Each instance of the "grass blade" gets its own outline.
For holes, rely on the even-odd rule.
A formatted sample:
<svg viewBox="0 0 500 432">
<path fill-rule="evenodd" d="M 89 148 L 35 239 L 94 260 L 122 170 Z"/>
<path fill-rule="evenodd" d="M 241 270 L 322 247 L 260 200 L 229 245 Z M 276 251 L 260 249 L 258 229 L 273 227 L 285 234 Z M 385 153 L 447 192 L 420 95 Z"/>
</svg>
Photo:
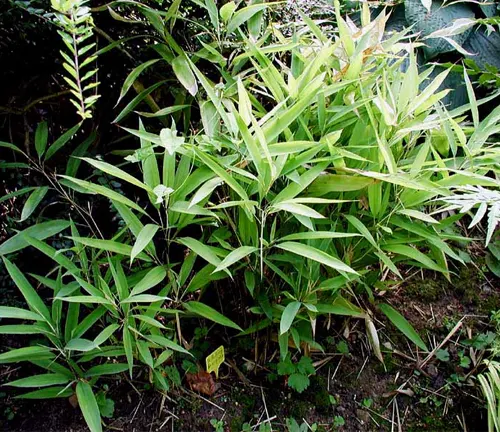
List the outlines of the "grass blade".
<svg viewBox="0 0 500 432">
<path fill-rule="evenodd" d="M 131 71 L 124 81 L 118 100 L 115 106 L 118 105 L 121 100 L 127 93 L 140 74 L 146 69 L 152 65 L 159 61 L 159 59 L 152 59 L 141 64 Z"/>
<path fill-rule="evenodd" d="M 357 274 L 357 272 L 343 262 L 320 250 L 304 244 L 295 242 L 288 241 L 275 246 L 279 248 L 296 254 L 315 261 L 341 272 Z"/>
<path fill-rule="evenodd" d="M 49 348 L 44 346 L 31 346 L 29 347 L 25 347 L 8 351 L 4 353 L 0 354 L 0 364 L 11 363 L 15 363 L 23 361 L 28 361 L 48 359 L 53 359 L 55 356 Z"/>
<path fill-rule="evenodd" d="M 24 236 L 25 234 L 39 240 L 43 240 L 59 233 L 70 226 L 70 222 L 63 220 L 52 220 L 52 221 L 40 223 L 30 227 L 18 233 L 0 245 L 0 255 L 4 255 L 19 251 L 29 245 L 25 237 Z"/>
<path fill-rule="evenodd" d="M 130 253 L 130 261 L 132 262 L 136 256 L 138 256 L 152 241 L 154 236 L 160 227 L 155 224 L 148 224 L 143 227 L 139 233 L 132 249 Z"/>
<path fill-rule="evenodd" d="M 242 259 L 258 250 L 257 247 L 246 246 L 242 246 L 229 253 L 219 265 L 214 269 L 213 273 L 224 270 L 233 264 L 242 260 Z"/>
<path fill-rule="evenodd" d="M 12 263 L 6 258 L 4 258 L 5 266 L 10 276 L 24 297 L 30 309 L 31 309 L 38 314 L 44 317 L 46 322 L 51 323 L 51 315 L 49 310 L 43 301 L 16 265 Z"/>
<path fill-rule="evenodd" d="M 48 127 L 47 122 L 43 121 L 38 124 L 35 134 L 35 148 L 39 158 L 41 158 L 46 148 L 48 140 Z"/>
<path fill-rule="evenodd" d="M 202 243 L 201 242 L 190 237 L 179 238 L 177 241 L 187 247 L 207 261 L 211 264 L 217 267 L 221 264 L 221 259 L 217 255 L 213 248 Z"/>
<path fill-rule="evenodd" d="M 65 386 L 57 386 L 26 393 L 15 397 L 17 399 L 44 399 L 63 398 L 67 398 L 73 394 L 73 390 Z"/>
<path fill-rule="evenodd" d="M 30 195 L 24 205 L 22 211 L 20 220 L 17 222 L 22 222 L 29 218 L 34 211 L 43 199 L 48 191 L 49 188 L 47 186 L 43 186 L 35 189 Z"/>
<path fill-rule="evenodd" d="M 162 281 L 163 281 L 166 275 L 166 271 L 164 267 L 158 266 L 149 271 L 135 286 L 132 290 L 130 294 L 132 296 L 142 293 L 157 285 Z"/>
<path fill-rule="evenodd" d="M 184 307 L 190 312 L 217 323 L 237 330 L 242 331 L 241 327 L 228 318 L 223 315 L 211 307 L 199 302 L 195 301 L 189 301 L 191 302 L 184 303 Z"/>
<path fill-rule="evenodd" d="M 27 310 L 15 307 L 4 306 L 0 306 L 0 318 L 10 318 L 26 320 L 45 321 L 43 317 L 37 313 Z"/>
<path fill-rule="evenodd" d="M 99 170 L 112 176 L 136 186 L 145 190 L 151 193 L 153 192 L 148 186 L 129 174 L 117 167 L 106 162 L 90 158 L 82 157 L 80 159 L 85 161 L 91 165 Z"/>
<path fill-rule="evenodd" d="M 79 129 L 82 123 L 78 123 L 58 138 L 47 150 L 45 155 L 44 160 L 47 161 L 58 151 L 71 140 L 71 139 Z"/>
<path fill-rule="evenodd" d="M 90 385 L 87 382 L 79 381 L 76 387 L 76 393 L 78 400 L 79 405 L 85 420 L 91 432 L 102 432 L 101 420 L 99 408 L 94 394 Z"/>
<path fill-rule="evenodd" d="M 408 321 L 396 310 L 391 306 L 387 304 L 380 304 L 379 306 L 381 310 L 394 325 L 410 340 L 416 345 L 423 350 L 428 351 L 428 349 L 423 341 L 419 335 Z"/>
<path fill-rule="evenodd" d="M 285 334 L 290 328 L 296 315 L 301 307 L 301 303 L 297 301 L 293 301 L 286 306 L 281 317 L 280 324 L 280 335 Z"/>
<path fill-rule="evenodd" d="M 62 178 L 69 181 L 67 185 L 78 192 L 83 192 L 79 189 L 82 188 L 90 193 L 103 195 L 109 199 L 123 204 L 143 214 L 146 214 L 145 210 L 138 205 L 134 202 L 120 194 L 103 186 L 82 180 L 72 177 L 61 175 Z M 71 185 L 72 182 L 76 186 Z"/>
<path fill-rule="evenodd" d="M 192 96 L 195 96 L 198 91 L 198 85 L 195 77 L 190 67 L 189 63 L 185 57 L 185 55 L 181 55 L 172 60 L 172 67 L 174 72 L 176 76 L 180 82 Z"/>
<path fill-rule="evenodd" d="M 90 238 L 80 237 L 68 237 L 75 241 L 83 244 L 83 245 L 102 250 L 130 257 L 132 252 L 132 247 L 128 245 L 111 240 L 106 240 Z M 136 255 L 140 259 L 146 261 L 152 261 L 146 254 L 140 253 Z"/>
</svg>

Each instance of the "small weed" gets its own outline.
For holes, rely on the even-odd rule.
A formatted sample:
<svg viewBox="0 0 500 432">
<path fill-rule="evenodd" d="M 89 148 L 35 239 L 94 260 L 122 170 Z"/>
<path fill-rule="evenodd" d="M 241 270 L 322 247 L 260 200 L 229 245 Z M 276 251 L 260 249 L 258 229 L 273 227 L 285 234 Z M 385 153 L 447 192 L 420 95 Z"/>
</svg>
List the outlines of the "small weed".
<svg viewBox="0 0 500 432">
<path fill-rule="evenodd" d="M 15 411 L 10 407 L 8 407 L 4 409 L 4 416 L 8 421 L 12 421 L 13 420 L 15 416 Z"/>
<path fill-rule="evenodd" d="M 449 362 L 450 358 L 450 355 L 447 349 L 441 349 L 436 351 L 436 358 L 441 361 L 444 362 Z"/>
<path fill-rule="evenodd" d="M 299 425 L 297 421 L 293 418 L 288 418 L 287 420 L 286 418 L 286 423 L 287 431 L 290 432 L 311 432 L 309 431 L 316 432 L 318 429 L 318 425 L 315 423 L 311 425 L 304 421 L 303 423 Z"/>
<path fill-rule="evenodd" d="M 348 354 L 349 352 L 349 348 L 347 343 L 345 342 L 347 341 L 342 340 L 337 343 L 336 346 L 337 351 L 342 354 Z"/>
<path fill-rule="evenodd" d="M 458 354 L 460 362 L 459 361 L 459 366 L 465 369 L 466 369 L 470 368 L 471 364 L 471 359 L 467 356 L 463 350 L 458 352 Z"/>
<path fill-rule="evenodd" d="M 223 420 L 215 419 L 215 418 L 210 420 L 210 424 L 212 425 L 214 432 L 224 432 L 224 424 Z"/>
<path fill-rule="evenodd" d="M 335 428 L 339 428 L 345 425 L 345 420 L 343 416 L 335 416 L 334 418 L 333 425 Z"/>
<path fill-rule="evenodd" d="M 309 375 L 315 374 L 315 370 L 310 358 L 303 356 L 300 361 L 294 364 L 291 360 L 289 355 L 282 361 L 278 363 L 277 371 L 280 376 L 288 376 L 288 386 L 300 393 L 304 391 L 310 384 Z"/>
<path fill-rule="evenodd" d="M 364 398 L 362 402 L 362 406 L 366 408 L 371 408 L 373 404 L 373 400 L 370 398 Z"/>
<path fill-rule="evenodd" d="M 338 404 L 338 399 L 333 395 L 329 395 L 329 401 L 332 406 L 334 406 Z"/>
<path fill-rule="evenodd" d="M 96 394 L 96 399 L 100 412 L 103 417 L 109 418 L 113 418 L 114 414 L 115 407 L 115 403 L 113 399 L 106 397 L 107 393 L 107 386 L 104 386 L 105 388 Z"/>
</svg>

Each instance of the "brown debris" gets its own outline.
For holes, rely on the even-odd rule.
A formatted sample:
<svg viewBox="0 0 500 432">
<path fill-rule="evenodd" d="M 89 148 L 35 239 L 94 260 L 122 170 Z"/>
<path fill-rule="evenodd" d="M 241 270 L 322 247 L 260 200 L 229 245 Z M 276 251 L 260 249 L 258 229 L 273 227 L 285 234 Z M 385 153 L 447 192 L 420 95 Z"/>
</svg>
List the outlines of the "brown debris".
<svg viewBox="0 0 500 432">
<path fill-rule="evenodd" d="M 213 378 L 211 374 L 202 370 L 194 374 L 192 373 L 186 373 L 186 379 L 189 386 L 192 390 L 208 396 L 212 396 L 216 390 L 216 385 Z"/>
</svg>

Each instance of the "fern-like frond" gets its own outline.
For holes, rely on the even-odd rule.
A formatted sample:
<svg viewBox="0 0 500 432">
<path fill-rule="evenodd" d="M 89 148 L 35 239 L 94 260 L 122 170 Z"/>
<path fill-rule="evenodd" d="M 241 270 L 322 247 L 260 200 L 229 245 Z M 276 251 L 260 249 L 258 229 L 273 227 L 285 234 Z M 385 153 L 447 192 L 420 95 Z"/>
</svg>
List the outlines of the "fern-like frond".
<svg viewBox="0 0 500 432">
<path fill-rule="evenodd" d="M 441 198 L 440 201 L 447 202 L 448 206 L 438 211 L 444 211 L 459 210 L 461 214 L 471 211 L 477 207 L 477 210 L 469 226 L 471 228 L 476 225 L 488 214 L 488 225 L 486 239 L 486 246 L 489 244 L 497 226 L 500 222 L 500 191 L 487 189 L 480 186 L 466 186 L 456 189 L 463 193 Z"/>
<path fill-rule="evenodd" d="M 96 44 L 89 41 L 93 34 L 93 22 L 89 6 L 85 6 L 86 0 L 52 0 L 52 7 L 56 10 L 55 19 L 61 28 L 58 32 L 67 50 L 60 50 L 63 61 L 63 67 L 67 73 L 64 77 L 70 88 L 73 97 L 70 102 L 76 107 L 78 115 L 84 120 L 92 117 L 91 108 L 99 97 L 95 90 L 99 83 L 95 78 L 98 69 L 89 67 L 96 59 L 95 48 Z"/>
</svg>

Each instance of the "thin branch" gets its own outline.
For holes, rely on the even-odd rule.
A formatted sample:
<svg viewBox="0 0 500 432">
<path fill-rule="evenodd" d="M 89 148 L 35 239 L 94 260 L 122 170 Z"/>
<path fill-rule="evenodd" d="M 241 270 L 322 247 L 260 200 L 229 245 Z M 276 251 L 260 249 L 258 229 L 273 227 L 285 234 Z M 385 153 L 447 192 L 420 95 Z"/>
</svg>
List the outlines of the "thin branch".
<svg viewBox="0 0 500 432">
<path fill-rule="evenodd" d="M 0 106 L 0 113 L 10 114 L 17 115 L 22 115 L 30 110 L 39 103 L 52 99 L 69 94 L 71 92 L 68 90 L 64 90 L 52 94 L 46 95 L 36 99 L 28 104 L 22 108 L 10 107 Z"/>
</svg>

